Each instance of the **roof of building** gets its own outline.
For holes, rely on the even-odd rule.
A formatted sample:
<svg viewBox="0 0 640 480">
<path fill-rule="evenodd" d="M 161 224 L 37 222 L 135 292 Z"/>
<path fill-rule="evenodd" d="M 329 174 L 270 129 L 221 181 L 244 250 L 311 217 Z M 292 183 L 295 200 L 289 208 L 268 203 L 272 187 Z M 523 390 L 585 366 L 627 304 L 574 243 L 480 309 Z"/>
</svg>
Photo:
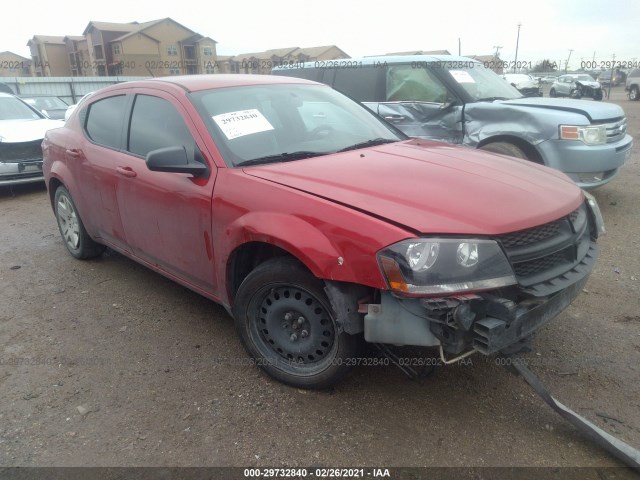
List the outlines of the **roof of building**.
<svg viewBox="0 0 640 480">
<path fill-rule="evenodd" d="M 34 35 L 32 39 L 29 40 L 28 45 L 32 42 L 36 43 L 37 42 L 41 43 L 60 44 L 65 44 L 64 36 L 58 36 L 38 35 Z"/>
</svg>

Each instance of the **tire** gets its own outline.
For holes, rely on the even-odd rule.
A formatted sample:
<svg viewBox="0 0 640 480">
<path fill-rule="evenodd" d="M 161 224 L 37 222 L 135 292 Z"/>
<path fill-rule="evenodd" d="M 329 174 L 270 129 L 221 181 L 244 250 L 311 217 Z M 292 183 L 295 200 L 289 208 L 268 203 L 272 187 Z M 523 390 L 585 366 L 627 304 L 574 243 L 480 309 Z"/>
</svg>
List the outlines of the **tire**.
<svg viewBox="0 0 640 480">
<path fill-rule="evenodd" d="M 634 101 L 638 101 L 640 98 L 640 92 L 638 86 L 635 85 L 630 88 L 628 96 L 630 100 Z"/>
<path fill-rule="evenodd" d="M 601 101 L 603 98 L 603 94 L 602 90 L 599 90 L 594 93 L 593 99 L 597 101 Z"/>
<path fill-rule="evenodd" d="M 262 263 L 251 272 L 240 285 L 233 306 L 233 314 L 236 327 L 244 345 L 254 362 L 275 379 L 295 387 L 309 389 L 320 389 L 329 387 L 341 379 L 351 368 L 362 343 L 361 337 L 338 332 L 334 312 L 325 294 L 323 282 L 312 275 L 295 260 L 287 258 L 275 258 Z"/>
<path fill-rule="evenodd" d="M 491 152 L 514 157 L 528 160 L 528 158 L 523 150 L 513 144 L 505 142 L 493 142 L 479 147 L 479 149 Z"/>
<path fill-rule="evenodd" d="M 570 91 L 570 93 L 569 97 L 572 98 L 577 99 L 581 99 L 582 97 L 582 95 L 578 89 L 574 89 Z"/>
<path fill-rule="evenodd" d="M 549 96 L 553 98 L 555 98 L 557 95 L 555 89 L 551 88 L 549 92 Z"/>
<path fill-rule="evenodd" d="M 70 254 L 76 258 L 81 259 L 93 258 L 99 256 L 104 251 L 106 247 L 92 240 L 86 231 L 72 198 L 67 189 L 60 185 L 55 192 L 54 201 L 54 211 L 60 232 L 66 247 Z"/>
</svg>

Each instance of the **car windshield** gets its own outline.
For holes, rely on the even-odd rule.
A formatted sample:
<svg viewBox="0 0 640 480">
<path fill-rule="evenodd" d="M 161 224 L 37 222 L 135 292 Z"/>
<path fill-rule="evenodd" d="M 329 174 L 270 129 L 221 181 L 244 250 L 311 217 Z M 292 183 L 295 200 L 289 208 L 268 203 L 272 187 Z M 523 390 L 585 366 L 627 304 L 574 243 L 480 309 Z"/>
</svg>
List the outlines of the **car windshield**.
<svg viewBox="0 0 640 480">
<path fill-rule="evenodd" d="M 407 137 L 380 119 L 367 109 L 327 86 L 286 84 L 282 85 L 262 85 L 222 88 L 197 92 L 191 95 L 192 101 L 200 113 L 227 164 L 231 166 L 243 166 L 275 162 L 290 161 L 403 140 Z"/>
<path fill-rule="evenodd" d="M 34 120 L 44 118 L 39 115 L 20 100 L 14 97 L 0 97 L 0 120 Z"/>
<path fill-rule="evenodd" d="M 502 78 L 491 70 L 486 68 L 478 63 L 471 63 L 465 62 L 462 68 L 452 68 L 447 71 L 453 78 L 470 96 L 475 101 L 509 100 L 524 97 L 521 93 Z"/>
<path fill-rule="evenodd" d="M 24 98 L 25 101 L 36 108 L 40 110 L 66 109 L 69 106 L 64 101 L 57 97 L 33 97 L 31 98 Z"/>
</svg>

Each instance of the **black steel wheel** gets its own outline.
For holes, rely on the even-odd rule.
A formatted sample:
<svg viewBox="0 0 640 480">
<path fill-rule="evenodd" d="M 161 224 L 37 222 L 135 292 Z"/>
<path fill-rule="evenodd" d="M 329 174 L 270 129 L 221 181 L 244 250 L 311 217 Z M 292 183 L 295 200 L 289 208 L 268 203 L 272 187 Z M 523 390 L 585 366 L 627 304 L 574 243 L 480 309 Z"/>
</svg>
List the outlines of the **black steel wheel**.
<svg viewBox="0 0 640 480">
<path fill-rule="evenodd" d="M 362 339 L 339 331 L 333 311 L 324 291 L 323 282 L 312 275 L 294 259 L 276 258 L 263 263 L 247 276 L 240 286 L 235 299 L 233 309 L 236 326 L 246 348 L 256 364 L 273 377 L 292 386 L 315 389 L 328 387 L 342 378 L 354 363 L 352 359 L 356 354 Z"/>
<path fill-rule="evenodd" d="M 55 192 L 54 201 L 54 209 L 60 232 L 66 247 L 70 254 L 76 258 L 81 259 L 86 259 L 98 256 L 104 251 L 106 247 L 94 241 L 88 234 L 86 230 L 71 196 L 67 189 L 60 185 Z"/>
<path fill-rule="evenodd" d="M 640 99 L 640 93 L 638 87 L 634 85 L 630 88 L 628 96 L 629 100 L 636 101 Z"/>
</svg>

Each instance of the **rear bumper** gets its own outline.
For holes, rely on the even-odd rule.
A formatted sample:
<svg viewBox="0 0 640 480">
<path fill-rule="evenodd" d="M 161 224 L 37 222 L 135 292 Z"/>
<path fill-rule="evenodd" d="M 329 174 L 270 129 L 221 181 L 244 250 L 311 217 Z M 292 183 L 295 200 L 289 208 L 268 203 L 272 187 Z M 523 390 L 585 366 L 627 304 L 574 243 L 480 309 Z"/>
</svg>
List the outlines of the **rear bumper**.
<svg viewBox="0 0 640 480">
<path fill-rule="evenodd" d="M 44 181 L 44 177 L 42 169 L 42 159 L 39 160 L 32 160 L 19 162 L 15 161 L 0 161 L 0 186 L 7 185 L 12 185 Z"/>
</svg>

